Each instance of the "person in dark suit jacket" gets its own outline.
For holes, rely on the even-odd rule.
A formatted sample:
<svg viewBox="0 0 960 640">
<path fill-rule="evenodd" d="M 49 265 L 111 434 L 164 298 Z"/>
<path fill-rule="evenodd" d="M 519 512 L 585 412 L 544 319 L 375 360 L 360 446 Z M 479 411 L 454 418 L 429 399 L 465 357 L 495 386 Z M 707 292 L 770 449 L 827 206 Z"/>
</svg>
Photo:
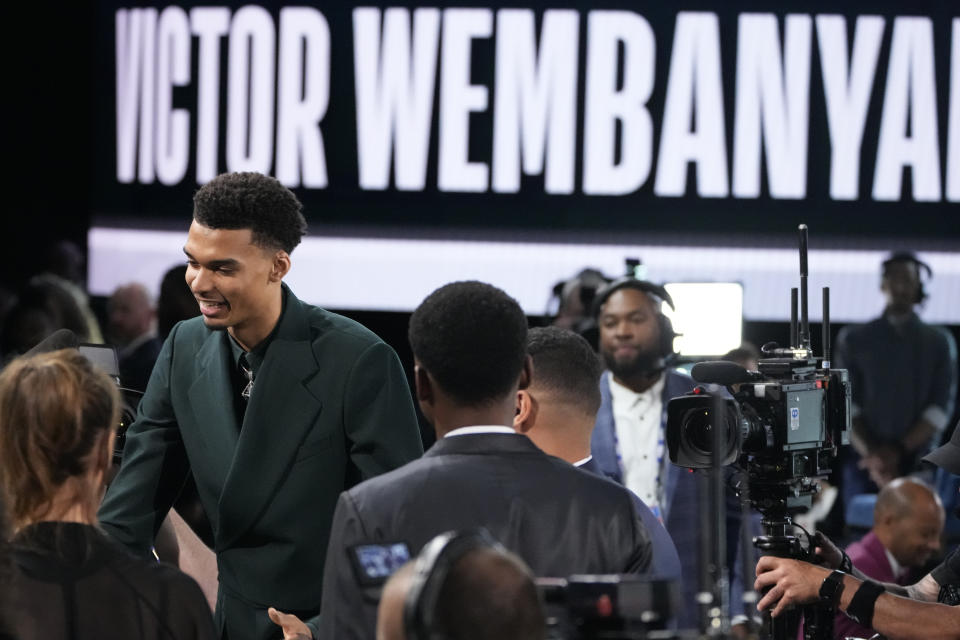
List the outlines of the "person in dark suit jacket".
<svg viewBox="0 0 960 640">
<path fill-rule="evenodd" d="M 337 504 L 324 577 L 324 599 L 319 636 L 325 640 L 373 639 L 378 595 L 365 593 L 356 581 L 346 553 L 354 544 L 404 540 L 414 553 L 438 533 L 481 526 L 523 559 L 537 576 L 565 576 L 576 573 L 640 573 L 648 570 L 651 560 L 650 534 L 634 510 L 630 495 L 620 487 L 548 455 L 512 428 L 518 390 L 528 386 L 532 368 L 526 352 L 527 321 L 519 305 L 501 290 L 480 282 L 458 282 L 442 287 L 427 297 L 410 318 L 409 336 L 415 359 L 416 394 L 424 414 L 436 431 L 437 443 L 419 460 L 343 492 Z"/>
<path fill-rule="evenodd" d="M 673 304 L 665 289 L 652 283 L 627 277 L 615 281 L 597 293 L 594 309 L 598 319 L 601 355 L 607 368 L 600 380 L 601 402 L 591 440 L 591 455 L 602 473 L 636 493 L 662 521 L 680 553 L 683 600 L 687 605 L 677 616 L 681 628 L 697 627 L 695 602 L 700 577 L 699 538 L 708 525 L 701 522 L 699 511 L 699 477 L 669 463 L 665 445 L 667 405 L 670 399 L 690 393 L 696 385 L 689 376 L 665 366 L 673 353 L 673 328 L 660 309 L 662 303 Z M 731 491 L 727 498 L 727 563 L 735 583 L 740 573 L 737 562 L 740 516 L 737 499 Z M 737 604 L 743 590 L 737 587 L 731 595 L 731 615 L 735 618 L 742 613 Z"/>
<path fill-rule="evenodd" d="M 590 453 L 590 441 L 600 400 L 599 381 L 603 366 L 586 339 L 571 331 L 557 327 L 532 328 L 528 335 L 528 352 L 533 362 L 533 375 L 529 387 L 518 391 L 518 406 L 514 427 L 529 438 L 543 451 L 567 461 L 577 467 L 605 477 Z M 650 572 L 658 577 L 680 581 L 681 565 L 675 545 L 662 524 L 641 499 L 631 492 L 635 508 L 650 533 L 653 551 Z"/>
<path fill-rule="evenodd" d="M 343 489 L 418 457 L 422 450 L 410 392 L 397 356 L 391 348 L 358 323 L 301 302 L 281 280 L 290 269 L 290 255 L 306 229 L 297 198 L 275 179 L 252 173 L 221 174 L 196 192 L 194 218 L 186 241 L 187 278 L 203 316 L 178 323 L 165 342 L 133 424 L 127 432 L 123 463 L 100 508 L 100 520 L 110 536 L 145 554 L 163 518 L 191 472 L 213 530 L 219 573 L 216 619 L 221 637 L 265 640 L 281 633 L 267 615 L 270 605 L 307 619 L 319 614 L 325 550 L 336 498 Z"/>
</svg>

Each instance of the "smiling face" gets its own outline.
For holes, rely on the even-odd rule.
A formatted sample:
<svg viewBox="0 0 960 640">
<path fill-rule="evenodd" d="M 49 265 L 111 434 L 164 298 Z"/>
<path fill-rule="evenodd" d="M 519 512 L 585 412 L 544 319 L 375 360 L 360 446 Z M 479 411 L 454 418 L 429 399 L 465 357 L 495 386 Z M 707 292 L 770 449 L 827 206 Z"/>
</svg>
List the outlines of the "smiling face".
<svg viewBox="0 0 960 640">
<path fill-rule="evenodd" d="M 908 567 L 923 567 L 940 549 L 945 516 L 942 506 L 931 498 L 916 501 L 906 516 L 890 523 L 891 530 L 889 550 L 901 565 Z"/>
<path fill-rule="evenodd" d="M 184 249 L 187 258 L 186 281 L 198 303 L 206 325 L 214 329 L 226 329 L 245 348 L 252 349 L 270 333 L 279 318 L 281 307 L 281 280 L 290 268 L 289 254 L 282 250 L 269 250 L 253 243 L 251 229 L 212 229 L 193 220 Z"/>
</svg>

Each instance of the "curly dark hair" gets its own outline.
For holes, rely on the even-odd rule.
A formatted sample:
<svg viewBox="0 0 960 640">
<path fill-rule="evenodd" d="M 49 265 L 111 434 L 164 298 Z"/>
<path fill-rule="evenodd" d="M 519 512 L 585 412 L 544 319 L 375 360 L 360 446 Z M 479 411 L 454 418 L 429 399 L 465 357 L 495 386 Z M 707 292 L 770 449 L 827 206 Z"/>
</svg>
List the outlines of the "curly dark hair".
<svg viewBox="0 0 960 640">
<path fill-rule="evenodd" d="M 517 302 L 501 290 L 491 285 L 474 281 L 450 283 L 431 293 L 414 312 L 410 319 L 408 337 L 415 357 L 442 389 L 460 403 L 471 406 L 487 405 L 500 399 L 517 383 L 526 356 L 527 318 Z"/>
<path fill-rule="evenodd" d="M 300 242 L 308 227 L 302 213 L 302 205 L 293 193 L 274 178 L 253 172 L 222 173 L 200 188 L 194 196 L 194 219 L 204 226 L 215 229 L 251 229 L 254 243 L 268 250 L 283 250 L 290 253 Z"/>
<path fill-rule="evenodd" d="M 557 327 L 540 327 L 531 329 L 528 335 L 528 352 L 533 361 L 533 376 L 532 385 L 550 392 L 588 415 L 595 415 L 601 404 L 599 381 L 603 369 L 600 359 L 585 338 L 571 331 Z"/>
</svg>

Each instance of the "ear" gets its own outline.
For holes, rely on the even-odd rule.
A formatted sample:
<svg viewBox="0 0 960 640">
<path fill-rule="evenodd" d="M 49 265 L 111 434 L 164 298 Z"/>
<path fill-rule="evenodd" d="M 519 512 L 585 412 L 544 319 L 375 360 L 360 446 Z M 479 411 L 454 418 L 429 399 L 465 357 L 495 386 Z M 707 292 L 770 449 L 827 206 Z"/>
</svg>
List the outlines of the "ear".
<svg viewBox="0 0 960 640">
<path fill-rule="evenodd" d="M 416 396 L 419 403 L 432 404 L 434 396 L 433 384 L 428 372 L 417 362 L 415 362 L 414 371 L 414 377 Z"/>
<path fill-rule="evenodd" d="M 518 390 L 528 389 L 532 381 L 533 371 L 533 363 L 531 355 L 526 355 L 518 383 Z"/>
<path fill-rule="evenodd" d="M 535 424 L 538 411 L 538 406 L 536 401 L 529 391 L 521 390 L 517 394 L 517 412 L 514 418 L 513 425 L 514 429 L 520 433 L 527 433 L 532 429 Z"/>
<path fill-rule="evenodd" d="M 291 267 L 291 262 L 289 254 L 285 251 L 281 250 L 276 252 L 273 258 L 273 262 L 269 278 L 271 282 L 279 282 L 289 271 Z"/>
</svg>

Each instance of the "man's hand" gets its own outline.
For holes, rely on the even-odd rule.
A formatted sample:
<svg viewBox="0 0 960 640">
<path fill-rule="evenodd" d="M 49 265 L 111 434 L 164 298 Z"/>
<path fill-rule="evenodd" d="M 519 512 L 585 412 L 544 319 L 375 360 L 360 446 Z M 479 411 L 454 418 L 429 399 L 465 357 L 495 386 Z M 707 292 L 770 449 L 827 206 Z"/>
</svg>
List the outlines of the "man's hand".
<svg viewBox="0 0 960 640">
<path fill-rule="evenodd" d="M 820 532 L 816 532 L 813 539 L 814 549 L 814 558 L 818 563 L 830 569 L 839 569 L 843 561 L 843 552 L 827 537 Z"/>
<path fill-rule="evenodd" d="M 830 570 L 797 560 L 768 556 L 764 556 L 759 559 L 756 569 L 757 578 L 755 582 L 755 589 L 760 592 L 767 587 L 771 588 L 757 604 L 757 610 L 762 611 L 775 605 L 770 615 L 776 617 L 788 606 L 810 603 L 818 599 L 820 587 L 824 578 L 830 574 Z"/>
<path fill-rule="evenodd" d="M 296 616 L 292 614 L 285 614 L 272 607 L 268 608 L 268 616 L 272 622 L 281 627 L 284 640 L 312 640 L 312 634 L 308 626 Z"/>
</svg>

